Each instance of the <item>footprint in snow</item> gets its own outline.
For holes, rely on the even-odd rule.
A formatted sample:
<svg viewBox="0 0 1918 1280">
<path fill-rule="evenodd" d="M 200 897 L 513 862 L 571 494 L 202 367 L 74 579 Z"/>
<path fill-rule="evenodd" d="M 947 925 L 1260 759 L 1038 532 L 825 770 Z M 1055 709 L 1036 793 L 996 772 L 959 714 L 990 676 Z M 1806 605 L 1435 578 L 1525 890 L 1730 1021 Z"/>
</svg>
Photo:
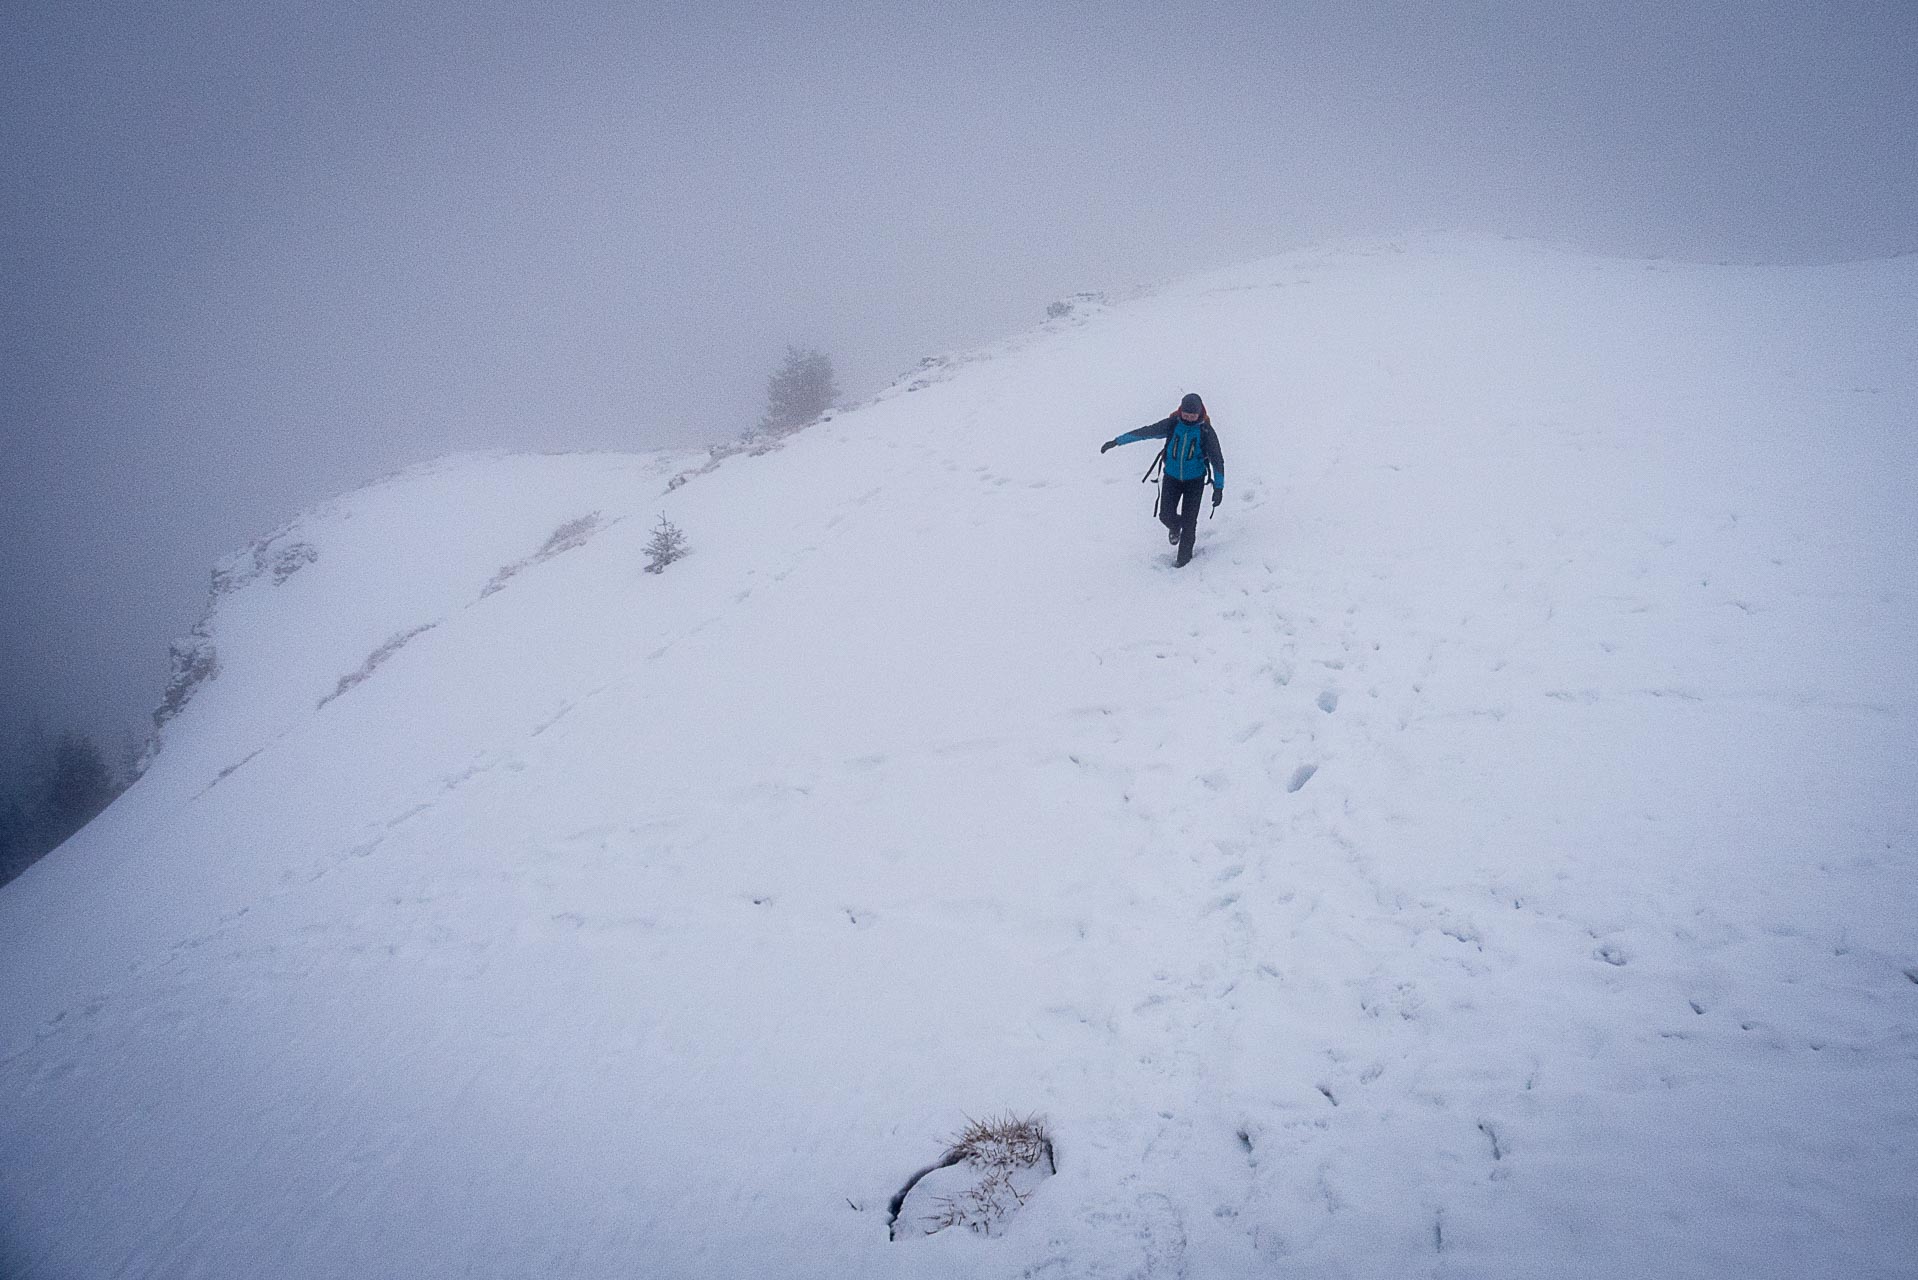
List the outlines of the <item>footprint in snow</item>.
<svg viewBox="0 0 1918 1280">
<path fill-rule="evenodd" d="M 1494 1163 L 1502 1162 L 1508 1148 L 1498 1125 L 1490 1120 L 1481 1120 L 1476 1127 L 1489 1141 L 1492 1159 Z"/>
<path fill-rule="evenodd" d="M 1321 710 L 1329 714 L 1335 711 L 1339 702 L 1339 695 L 1336 691 L 1328 689 L 1324 691 L 1318 696 L 1316 703 Z"/>
<path fill-rule="evenodd" d="M 1304 764 L 1296 768 L 1287 784 L 1287 793 L 1296 793 L 1304 787 L 1315 775 L 1318 770 L 1318 764 Z"/>
</svg>

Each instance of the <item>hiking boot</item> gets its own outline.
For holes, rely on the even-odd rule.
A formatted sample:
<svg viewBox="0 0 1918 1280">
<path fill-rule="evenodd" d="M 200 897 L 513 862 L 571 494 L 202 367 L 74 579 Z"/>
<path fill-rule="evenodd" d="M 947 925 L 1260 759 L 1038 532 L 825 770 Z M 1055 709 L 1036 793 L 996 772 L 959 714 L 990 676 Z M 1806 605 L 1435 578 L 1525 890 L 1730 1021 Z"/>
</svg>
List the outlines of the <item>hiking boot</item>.
<svg viewBox="0 0 1918 1280">
<path fill-rule="evenodd" d="M 1172 527 L 1168 529 L 1169 537 L 1169 544 L 1176 546 L 1179 542 L 1181 533 L 1180 529 L 1176 527 Z"/>
</svg>

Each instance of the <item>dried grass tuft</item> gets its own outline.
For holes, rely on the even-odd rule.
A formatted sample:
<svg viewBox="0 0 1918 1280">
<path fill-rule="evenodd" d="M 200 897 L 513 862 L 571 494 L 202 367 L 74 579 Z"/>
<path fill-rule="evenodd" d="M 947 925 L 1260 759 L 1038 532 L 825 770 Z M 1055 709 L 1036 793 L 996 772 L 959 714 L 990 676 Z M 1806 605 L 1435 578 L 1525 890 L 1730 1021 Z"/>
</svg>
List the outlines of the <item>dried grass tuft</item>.
<svg viewBox="0 0 1918 1280">
<path fill-rule="evenodd" d="M 939 1161 L 914 1175 L 892 1200 L 889 1233 L 897 1240 L 902 1232 L 929 1235 L 954 1227 L 989 1236 L 998 1234 L 1006 1218 L 1023 1206 L 1038 1181 L 1058 1171 L 1052 1136 L 1042 1115 L 1021 1116 L 1010 1112 L 981 1119 L 968 1118 L 959 1132 L 951 1138 Z M 974 1171 L 972 1184 L 956 1194 L 934 1197 L 929 1186 L 919 1209 L 902 1219 L 910 1195 L 923 1178 L 959 1166 Z"/>
<path fill-rule="evenodd" d="M 1021 1117 L 1011 1113 L 979 1119 L 967 1118 L 965 1126 L 950 1140 L 946 1153 L 947 1158 L 987 1170 L 1007 1170 L 1033 1167 L 1043 1159 L 1050 1161 L 1052 1141 L 1043 1116 L 1035 1114 Z"/>
<path fill-rule="evenodd" d="M 1013 1212 L 1024 1205 L 1027 1198 L 1011 1181 L 1011 1170 L 1001 1168 L 991 1172 L 979 1182 L 957 1195 L 934 1200 L 934 1214 L 925 1222 L 925 1234 L 930 1235 L 952 1227 L 960 1227 L 976 1233 L 989 1235 Z"/>
</svg>

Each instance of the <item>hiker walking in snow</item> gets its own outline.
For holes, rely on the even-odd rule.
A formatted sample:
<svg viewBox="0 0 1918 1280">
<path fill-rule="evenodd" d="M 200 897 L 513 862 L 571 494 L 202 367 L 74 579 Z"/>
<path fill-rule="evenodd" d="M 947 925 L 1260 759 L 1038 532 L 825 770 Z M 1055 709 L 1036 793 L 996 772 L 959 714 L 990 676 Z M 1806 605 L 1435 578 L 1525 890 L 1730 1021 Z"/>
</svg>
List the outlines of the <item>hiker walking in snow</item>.
<svg viewBox="0 0 1918 1280">
<path fill-rule="evenodd" d="M 1190 392 L 1184 396 L 1176 413 L 1160 421 L 1124 434 L 1102 444 L 1101 454 L 1117 445 L 1153 439 L 1167 441 L 1157 467 L 1163 462 L 1163 481 L 1157 509 L 1158 517 L 1168 530 L 1170 542 L 1178 547 L 1176 565 L 1183 566 L 1191 559 L 1201 499 L 1209 471 L 1213 490 L 1212 505 L 1215 509 L 1223 497 L 1224 462 L 1219 442 L 1200 395 Z"/>
</svg>

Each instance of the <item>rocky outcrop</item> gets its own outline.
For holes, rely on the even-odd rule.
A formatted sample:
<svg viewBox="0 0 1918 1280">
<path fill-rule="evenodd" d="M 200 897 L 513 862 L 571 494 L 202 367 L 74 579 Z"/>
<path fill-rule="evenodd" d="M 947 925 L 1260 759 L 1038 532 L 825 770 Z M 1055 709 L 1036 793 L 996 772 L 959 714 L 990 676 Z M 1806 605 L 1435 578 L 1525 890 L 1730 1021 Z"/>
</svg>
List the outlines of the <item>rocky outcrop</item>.
<svg viewBox="0 0 1918 1280">
<path fill-rule="evenodd" d="M 209 617 L 203 617 L 186 636 L 174 641 L 171 646 L 169 673 L 161 704 L 154 710 L 152 717 L 156 732 L 181 712 L 202 685 L 218 673 L 218 656 L 210 636 Z"/>
<path fill-rule="evenodd" d="M 301 569 L 317 560 L 319 550 L 312 544 L 295 538 L 290 530 L 284 529 L 252 542 L 246 549 L 221 561 L 213 570 L 212 593 L 215 598 L 231 593 L 263 577 L 270 577 L 274 586 L 282 584 Z"/>
<path fill-rule="evenodd" d="M 480 592 L 482 599 L 502 589 L 510 579 L 525 569 L 585 544 L 600 526 L 600 513 L 595 511 L 563 523 L 555 530 L 539 550 L 529 557 L 504 566 L 496 572 Z"/>
<path fill-rule="evenodd" d="M 208 606 L 186 636 L 174 641 L 170 647 L 169 672 L 162 700 L 152 715 L 156 733 L 143 754 L 143 763 L 158 751 L 158 731 L 182 712 L 201 687 L 219 673 L 219 656 L 212 637 L 212 621 L 220 599 L 264 578 L 276 587 L 319 558 L 317 546 L 295 537 L 291 528 L 284 528 L 254 541 L 245 549 L 220 561 L 212 570 Z"/>
</svg>

